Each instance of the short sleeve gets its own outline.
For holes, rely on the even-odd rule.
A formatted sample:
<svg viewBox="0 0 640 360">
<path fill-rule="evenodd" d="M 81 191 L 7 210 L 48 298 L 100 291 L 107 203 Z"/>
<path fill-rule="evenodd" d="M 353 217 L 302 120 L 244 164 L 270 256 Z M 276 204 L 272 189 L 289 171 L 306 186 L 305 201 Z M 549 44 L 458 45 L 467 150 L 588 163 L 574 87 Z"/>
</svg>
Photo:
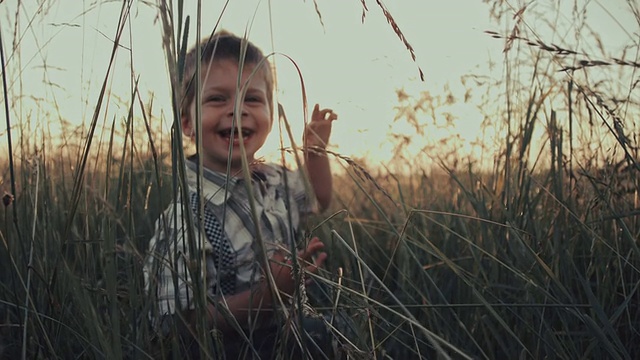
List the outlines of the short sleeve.
<svg viewBox="0 0 640 360">
<path fill-rule="evenodd" d="M 301 169 L 295 170 L 284 169 L 287 173 L 288 190 L 290 194 L 290 198 L 295 202 L 298 210 L 301 215 L 308 215 L 317 213 L 318 211 L 317 201 L 311 192 L 311 186 L 309 183 L 309 193 L 305 184 L 305 178 L 304 173 Z"/>
</svg>

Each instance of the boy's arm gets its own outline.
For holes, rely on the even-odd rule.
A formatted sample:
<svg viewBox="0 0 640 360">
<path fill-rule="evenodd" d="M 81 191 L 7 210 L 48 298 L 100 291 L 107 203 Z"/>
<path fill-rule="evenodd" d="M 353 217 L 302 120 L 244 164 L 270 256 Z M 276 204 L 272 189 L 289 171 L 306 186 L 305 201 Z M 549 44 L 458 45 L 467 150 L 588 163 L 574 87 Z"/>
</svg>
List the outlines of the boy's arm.
<svg viewBox="0 0 640 360">
<path fill-rule="evenodd" d="M 321 211 L 325 210 L 330 205 L 332 194 L 332 176 L 327 154 L 323 152 L 329 140 L 333 121 L 337 119 L 337 115 L 330 109 L 324 109 L 320 110 L 317 103 L 313 110 L 311 120 L 306 129 L 304 135 L 305 165 L 312 186 L 319 204 Z"/>
<path fill-rule="evenodd" d="M 215 328 L 227 334 L 235 328 L 227 321 L 228 315 L 225 315 L 222 311 L 218 311 L 218 307 L 222 306 L 226 307 L 226 312 L 230 313 L 239 324 L 248 324 L 251 312 L 254 316 L 259 315 L 257 321 L 264 321 L 270 317 L 272 313 L 273 306 L 271 306 L 271 292 L 265 281 L 260 281 L 250 289 L 240 293 L 224 297 L 224 303 L 221 301 L 217 308 L 212 302 L 207 305 L 207 327 L 211 329 Z M 186 310 L 186 316 L 191 327 L 194 328 L 198 322 L 196 310 Z"/>
<path fill-rule="evenodd" d="M 268 281 L 264 280 L 257 283 L 250 289 L 240 293 L 228 296 L 217 306 L 226 306 L 225 313 L 230 313 L 239 324 L 249 324 L 249 316 L 253 316 L 256 322 L 261 322 L 267 320 L 272 316 L 276 303 Z M 295 287 L 292 274 L 291 266 L 286 264 L 285 256 L 280 252 L 276 252 L 270 260 L 270 269 L 279 292 L 291 295 Z M 322 266 L 327 257 L 326 253 L 322 252 L 324 245 L 318 238 L 313 238 L 305 250 L 298 253 L 300 261 L 306 264 L 304 271 L 309 272 L 316 272 L 318 268 Z M 231 332 L 235 328 L 227 322 L 228 316 L 219 311 L 214 304 L 209 303 L 207 320 L 208 328 L 216 328 L 224 333 Z M 186 314 L 190 325 L 195 328 L 197 321 L 195 310 L 188 310 Z"/>
</svg>

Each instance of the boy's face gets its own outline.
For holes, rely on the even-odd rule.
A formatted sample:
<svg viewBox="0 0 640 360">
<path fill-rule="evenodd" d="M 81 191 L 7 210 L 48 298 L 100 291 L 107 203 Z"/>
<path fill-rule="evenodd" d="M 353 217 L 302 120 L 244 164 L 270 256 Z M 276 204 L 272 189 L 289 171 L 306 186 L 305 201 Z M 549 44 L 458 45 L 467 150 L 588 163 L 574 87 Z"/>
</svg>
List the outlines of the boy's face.
<svg viewBox="0 0 640 360">
<path fill-rule="evenodd" d="M 202 69 L 202 83 L 203 87 L 201 112 L 202 122 L 202 151 L 201 156 L 204 166 L 211 170 L 222 172 L 227 172 L 228 156 L 231 144 L 233 148 L 231 160 L 231 174 L 241 174 L 242 160 L 240 150 L 240 135 L 243 139 L 248 162 L 254 161 L 255 152 L 262 147 L 270 131 L 272 123 L 270 109 L 267 96 L 268 86 L 265 77 L 260 73 L 256 73 L 247 85 L 247 81 L 255 67 L 251 64 L 246 64 L 243 69 L 240 84 L 247 87 L 246 94 L 240 106 L 241 115 L 238 120 L 241 129 L 236 128 L 232 139 L 231 134 L 233 123 L 235 99 L 240 90 L 237 86 L 239 68 L 237 62 L 232 60 L 215 60 L 210 63 L 208 71 L 205 65 Z M 195 141 L 195 99 L 190 106 L 188 116 L 183 116 L 182 121 L 183 133 Z"/>
</svg>

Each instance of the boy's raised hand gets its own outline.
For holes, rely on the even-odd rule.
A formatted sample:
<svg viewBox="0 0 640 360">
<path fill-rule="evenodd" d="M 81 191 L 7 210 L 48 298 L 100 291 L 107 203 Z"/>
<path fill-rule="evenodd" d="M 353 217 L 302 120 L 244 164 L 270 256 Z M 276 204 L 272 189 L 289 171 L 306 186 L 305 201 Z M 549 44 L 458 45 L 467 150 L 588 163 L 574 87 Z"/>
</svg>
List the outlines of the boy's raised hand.
<svg viewBox="0 0 640 360">
<path fill-rule="evenodd" d="M 319 147 L 323 149 L 326 148 L 331 132 L 332 126 L 332 122 L 339 117 L 330 109 L 320 109 L 318 104 L 316 104 L 312 113 L 311 120 L 306 127 L 304 135 L 304 144 L 305 148 L 312 147 Z"/>
</svg>

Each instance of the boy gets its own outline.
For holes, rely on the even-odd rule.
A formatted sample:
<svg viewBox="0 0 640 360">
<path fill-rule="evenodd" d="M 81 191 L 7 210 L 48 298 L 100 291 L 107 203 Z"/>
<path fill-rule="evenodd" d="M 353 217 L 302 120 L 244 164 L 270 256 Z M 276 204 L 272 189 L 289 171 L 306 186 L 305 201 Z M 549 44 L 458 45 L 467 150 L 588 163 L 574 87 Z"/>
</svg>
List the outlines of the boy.
<svg viewBox="0 0 640 360">
<path fill-rule="evenodd" d="M 156 233 L 150 242 L 150 253 L 145 264 L 145 277 L 148 291 L 159 307 L 153 317 L 166 328 L 168 319 L 183 321 L 189 331 L 195 331 L 197 322 L 192 278 L 206 284 L 207 304 L 205 324 L 209 330 L 217 329 L 223 334 L 227 359 L 256 353 L 234 343 L 234 339 L 243 338 L 237 331 L 236 323 L 248 337 L 251 329 L 259 329 L 252 336 L 253 346 L 262 358 L 274 357 L 274 337 L 266 337 L 276 333 L 274 312 L 279 301 L 273 295 L 279 291 L 284 300 L 293 293 L 296 286 L 286 253 L 295 242 L 301 217 L 314 211 L 314 199 L 306 193 L 301 171 L 292 172 L 278 165 L 257 163 L 254 155 L 263 145 L 273 125 L 273 76 L 267 60 L 259 49 L 247 41 L 227 33 L 222 33 L 200 43 L 202 58 L 197 60 L 195 47 L 186 55 L 181 120 L 183 133 L 193 142 L 200 137 L 202 151 L 186 161 L 186 178 L 190 199 L 176 199 L 157 223 Z M 331 109 L 320 110 L 316 104 L 304 137 L 305 152 L 305 168 L 320 210 L 326 209 L 330 202 L 332 193 L 331 173 L 327 157 L 320 153 L 328 142 L 332 122 L 338 118 Z M 299 262 L 306 272 L 316 272 L 328 256 L 322 251 L 324 244 L 314 237 L 304 250 L 298 252 Z M 192 215 L 196 230 L 196 242 L 189 242 L 184 217 Z M 196 124 L 195 91 L 201 91 L 200 126 Z M 262 264 L 258 236 L 262 239 L 270 260 L 268 266 Z M 195 89 L 195 70 L 198 60 L 201 64 L 202 89 Z M 200 274 L 193 274 L 193 262 L 202 259 Z M 244 160 L 249 166 L 251 175 L 245 177 L 242 170 Z M 276 288 L 271 288 L 266 271 L 271 271 Z M 247 182 L 251 182 L 252 194 L 248 193 Z"/>
</svg>

